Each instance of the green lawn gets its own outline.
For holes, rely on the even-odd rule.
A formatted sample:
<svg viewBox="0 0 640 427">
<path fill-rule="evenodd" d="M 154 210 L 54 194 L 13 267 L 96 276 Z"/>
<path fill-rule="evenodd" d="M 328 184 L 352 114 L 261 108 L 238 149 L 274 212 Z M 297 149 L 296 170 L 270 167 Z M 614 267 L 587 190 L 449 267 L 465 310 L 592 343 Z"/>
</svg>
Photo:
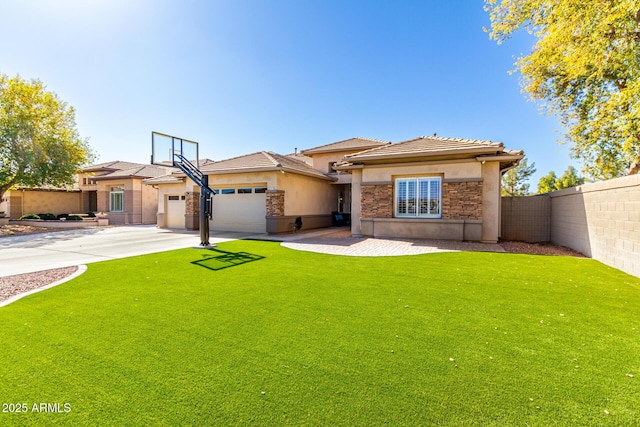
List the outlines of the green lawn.
<svg viewBox="0 0 640 427">
<path fill-rule="evenodd" d="M 588 259 L 485 253 L 446 253 L 415 256 L 367 258 L 333 256 L 288 250 L 273 242 L 239 241 L 219 245 L 216 251 L 189 249 L 92 264 L 85 274 L 68 283 L 31 296 L 0 309 L 0 397 L 5 411 L 26 403 L 27 413 L 0 413 L 0 425 L 223 425 L 360 425 L 474 425 L 485 426 L 614 425 L 640 425 L 640 280 Z M 62 412 L 35 412 L 42 402 Z"/>
</svg>

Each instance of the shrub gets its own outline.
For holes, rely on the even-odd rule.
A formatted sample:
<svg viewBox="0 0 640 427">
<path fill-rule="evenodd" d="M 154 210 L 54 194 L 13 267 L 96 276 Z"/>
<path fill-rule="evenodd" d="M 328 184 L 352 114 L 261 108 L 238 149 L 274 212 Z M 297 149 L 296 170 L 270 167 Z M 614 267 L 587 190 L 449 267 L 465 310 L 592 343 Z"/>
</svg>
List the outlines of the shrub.
<svg viewBox="0 0 640 427">
<path fill-rule="evenodd" d="M 65 219 L 70 215 L 66 213 L 62 213 L 64 214 L 59 214 L 57 215 L 57 219 L 65 218 Z"/>
<path fill-rule="evenodd" d="M 43 220 L 56 220 L 58 219 L 57 216 L 51 213 L 39 213 L 38 216 Z"/>
<path fill-rule="evenodd" d="M 83 221 L 83 218 L 81 216 L 77 215 L 68 215 L 67 217 L 67 221 Z"/>
<path fill-rule="evenodd" d="M 96 217 L 96 214 L 93 212 L 86 212 L 87 217 L 94 218 Z"/>
<path fill-rule="evenodd" d="M 34 214 L 25 214 L 27 215 L 23 215 L 19 218 L 22 220 L 26 220 L 41 219 L 38 215 Z"/>
</svg>

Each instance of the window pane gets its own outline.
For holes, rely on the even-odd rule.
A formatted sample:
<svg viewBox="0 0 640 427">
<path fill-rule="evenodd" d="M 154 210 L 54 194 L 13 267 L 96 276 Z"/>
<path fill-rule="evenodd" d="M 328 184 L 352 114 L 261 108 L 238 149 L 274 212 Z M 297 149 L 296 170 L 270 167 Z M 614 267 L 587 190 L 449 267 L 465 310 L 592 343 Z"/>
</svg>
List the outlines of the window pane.
<svg viewBox="0 0 640 427">
<path fill-rule="evenodd" d="M 222 189 L 221 192 L 221 194 L 225 195 L 228 194 L 235 194 L 235 189 Z"/>
<path fill-rule="evenodd" d="M 396 197 L 397 215 L 403 215 L 407 213 L 407 182 L 404 180 L 397 180 L 396 185 Z"/>
<path fill-rule="evenodd" d="M 430 194 L 429 203 L 429 213 L 432 215 L 440 215 L 440 213 L 441 183 L 440 179 L 435 179 L 430 181 L 430 187 L 429 196 Z"/>
<path fill-rule="evenodd" d="M 425 215 L 429 214 L 429 185 L 428 185 L 430 181 L 425 179 L 421 179 L 417 181 L 419 185 L 418 195 L 418 199 L 419 208 L 418 215 Z"/>
<path fill-rule="evenodd" d="M 239 188 L 238 190 L 238 194 L 250 194 L 252 193 L 252 189 L 250 188 Z"/>
<path fill-rule="evenodd" d="M 122 212 L 124 211 L 123 200 L 123 196 L 124 196 L 122 192 L 112 192 L 110 195 L 110 211 L 115 212 Z"/>
<path fill-rule="evenodd" d="M 416 180 L 411 180 L 407 182 L 407 213 L 411 215 L 415 215 L 417 210 L 416 201 L 417 192 L 416 190 L 417 184 Z"/>
<path fill-rule="evenodd" d="M 260 187 L 258 188 L 254 188 L 254 193 L 257 194 L 266 193 L 267 189 L 266 187 Z"/>
</svg>

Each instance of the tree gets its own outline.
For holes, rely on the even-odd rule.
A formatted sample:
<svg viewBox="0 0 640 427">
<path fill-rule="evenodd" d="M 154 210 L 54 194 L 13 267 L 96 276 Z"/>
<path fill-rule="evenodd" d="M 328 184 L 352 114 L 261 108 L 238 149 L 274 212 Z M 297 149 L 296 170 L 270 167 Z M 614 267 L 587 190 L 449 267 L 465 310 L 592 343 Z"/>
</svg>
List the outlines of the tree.
<svg viewBox="0 0 640 427">
<path fill-rule="evenodd" d="M 55 93 L 47 91 L 42 83 L 37 80 L 26 81 L 17 76 L 13 78 L 0 74 L 0 197 L 13 186 L 39 187 L 44 185 L 63 186 L 72 183 L 75 174 L 81 166 L 91 161 L 93 156 L 86 140 L 81 139 L 76 129 L 74 109 L 61 100 Z"/>
<path fill-rule="evenodd" d="M 540 178 L 537 189 L 538 194 L 543 194 L 551 192 L 556 190 L 555 185 L 557 178 L 555 172 L 551 171 L 546 175 Z"/>
<path fill-rule="evenodd" d="M 558 190 L 569 188 L 577 186 L 584 184 L 585 180 L 583 177 L 578 176 L 576 169 L 572 166 L 569 166 L 562 176 L 557 179 L 555 183 L 555 188 Z"/>
<path fill-rule="evenodd" d="M 570 165 L 559 179 L 553 171 L 541 178 L 538 184 L 538 194 L 542 194 L 554 191 L 577 186 L 584 184 L 585 178 L 578 176 L 576 169 Z"/>
<path fill-rule="evenodd" d="M 522 27 L 538 38 L 529 56 L 520 57 L 515 64 L 523 77 L 523 87 L 531 99 L 543 101 L 543 110 L 558 115 L 566 130 L 564 141 L 572 143 L 572 155 L 581 160 L 584 166 L 583 172 L 596 179 L 606 179 L 622 175 L 640 155 L 640 2 L 636 0 L 485 0 L 485 9 L 490 13 L 491 23 L 490 37 L 501 43 Z"/>
<path fill-rule="evenodd" d="M 524 196 L 529 194 L 529 185 L 527 182 L 531 175 L 533 175 L 536 171 L 535 162 L 528 166 L 527 160 L 523 159 L 518 166 L 506 172 L 502 178 L 502 196 Z"/>
</svg>

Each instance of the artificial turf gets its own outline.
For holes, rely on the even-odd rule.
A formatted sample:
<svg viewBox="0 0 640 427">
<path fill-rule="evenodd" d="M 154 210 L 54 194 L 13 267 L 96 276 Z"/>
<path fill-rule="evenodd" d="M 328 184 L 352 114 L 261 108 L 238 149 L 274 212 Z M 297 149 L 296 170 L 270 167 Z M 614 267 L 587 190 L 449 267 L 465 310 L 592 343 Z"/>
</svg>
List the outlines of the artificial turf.
<svg viewBox="0 0 640 427">
<path fill-rule="evenodd" d="M 67 283 L 0 308 L 0 369 L 1 425 L 363 425 L 537 425 L 639 425 L 640 416 L 640 280 L 589 259 L 486 253 L 446 253 L 399 257 L 343 257 L 289 250 L 273 242 L 238 241 L 221 244 L 214 250 L 188 249 L 92 264 L 85 274 Z"/>
</svg>

